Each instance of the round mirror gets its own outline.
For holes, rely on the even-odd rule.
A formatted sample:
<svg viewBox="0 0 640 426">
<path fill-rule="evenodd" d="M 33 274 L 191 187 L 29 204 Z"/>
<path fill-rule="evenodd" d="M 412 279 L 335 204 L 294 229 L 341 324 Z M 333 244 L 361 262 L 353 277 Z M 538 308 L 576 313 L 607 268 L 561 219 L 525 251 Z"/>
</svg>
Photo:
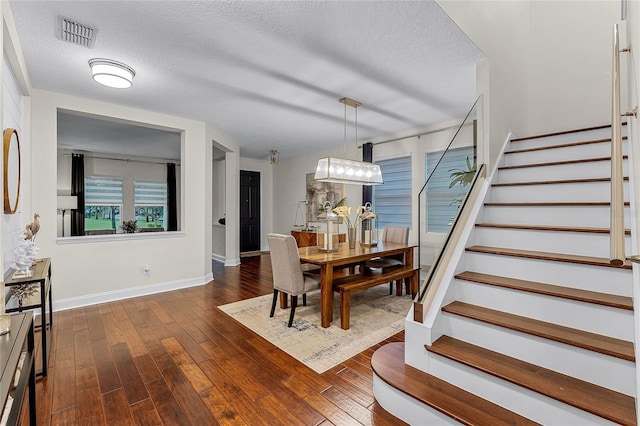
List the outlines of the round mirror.
<svg viewBox="0 0 640 426">
<path fill-rule="evenodd" d="M 14 214 L 17 209 L 20 190 L 20 175 L 21 171 L 20 150 L 19 138 L 16 129 L 8 128 L 4 130 L 3 138 L 4 170 L 4 212 L 8 214 Z"/>
</svg>

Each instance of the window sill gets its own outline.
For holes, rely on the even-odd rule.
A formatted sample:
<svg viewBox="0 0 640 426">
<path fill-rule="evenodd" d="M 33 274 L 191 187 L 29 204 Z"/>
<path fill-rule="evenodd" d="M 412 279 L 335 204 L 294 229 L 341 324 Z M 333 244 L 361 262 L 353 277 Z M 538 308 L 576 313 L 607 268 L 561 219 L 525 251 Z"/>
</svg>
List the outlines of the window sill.
<svg viewBox="0 0 640 426">
<path fill-rule="evenodd" d="M 186 233 L 182 231 L 165 231 L 163 232 L 146 232 L 142 233 L 120 234 L 97 235 L 91 236 L 81 236 L 59 237 L 56 238 L 56 244 L 62 245 L 69 244 L 77 244 L 101 242 L 120 241 L 153 239 L 172 238 L 178 238 L 186 236 Z"/>
</svg>

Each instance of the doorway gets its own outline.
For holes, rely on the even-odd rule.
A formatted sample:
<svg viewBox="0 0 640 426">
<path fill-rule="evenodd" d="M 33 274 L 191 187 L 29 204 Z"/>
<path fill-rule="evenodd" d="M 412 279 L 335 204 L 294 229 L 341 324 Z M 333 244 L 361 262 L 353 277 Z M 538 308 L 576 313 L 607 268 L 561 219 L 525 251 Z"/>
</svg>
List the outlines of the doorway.
<svg viewBox="0 0 640 426">
<path fill-rule="evenodd" d="M 261 249 L 260 232 L 261 211 L 260 188 L 260 172 L 240 170 L 240 252 L 258 251 Z"/>
</svg>

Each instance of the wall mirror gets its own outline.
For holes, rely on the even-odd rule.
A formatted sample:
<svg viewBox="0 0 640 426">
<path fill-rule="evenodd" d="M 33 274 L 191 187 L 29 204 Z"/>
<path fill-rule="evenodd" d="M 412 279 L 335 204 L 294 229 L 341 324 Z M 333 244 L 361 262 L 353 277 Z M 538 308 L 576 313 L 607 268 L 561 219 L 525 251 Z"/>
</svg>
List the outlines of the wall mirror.
<svg viewBox="0 0 640 426">
<path fill-rule="evenodd" d="M 89 236 L 114 234 L 180 231 L 181 193 L 181 150 L 182 132 L 139 123 L 59 109 L 57 116 L 58 213 L 62 223 L 58 231 L 58 236 L 71 236 Z M 77 208 L 67 212 L 61 201 L 69 197 L 77 197 Z M 82 220 L 82 226 L 77 223 Z"/>
<path fill-rule="evenodd" d="M 8 214 L 14 214 L 17 209 L 19 199 L 20 191 L 21 163 L 20 158 L 20 144 L 17 130 L 12 128 L 6 128 L 3 134 L 3 168 L 4 190 L 4 212 Z"/>
</svg>

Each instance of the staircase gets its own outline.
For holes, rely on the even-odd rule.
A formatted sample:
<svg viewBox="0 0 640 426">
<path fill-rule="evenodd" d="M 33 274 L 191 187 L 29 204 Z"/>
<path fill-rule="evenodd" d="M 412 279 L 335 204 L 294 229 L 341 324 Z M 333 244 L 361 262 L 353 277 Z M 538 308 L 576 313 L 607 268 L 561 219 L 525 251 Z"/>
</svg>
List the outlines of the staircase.
<svg viewBox="0 0 640 426">
<path fill-rule="evenodd" d="M 631 264 L 613 268 L 609 263 L 610 127 L 598 128 L 512 140 L 507 148 L 457 268 L 435 322 L 429 331 L 431 338 L 424 347 L 426 352 L 410 358 L 421 360 L 414 366 L 405 365 L 404 344 L 391 344 L 378 349 L 372 358 L 374 373 L 374 392 L 380 404 L 394 415 L 412 424 L 543 424 L 547 425 L 636 424 L 636 382 Z M 625 178 L 625 220 L 628 226 L 629 181 Z M 420 328 L 407 323 L 406 340 Z M 626 251 L 630 254 L 630 231 L 626 230 Z"/>
</svg>

